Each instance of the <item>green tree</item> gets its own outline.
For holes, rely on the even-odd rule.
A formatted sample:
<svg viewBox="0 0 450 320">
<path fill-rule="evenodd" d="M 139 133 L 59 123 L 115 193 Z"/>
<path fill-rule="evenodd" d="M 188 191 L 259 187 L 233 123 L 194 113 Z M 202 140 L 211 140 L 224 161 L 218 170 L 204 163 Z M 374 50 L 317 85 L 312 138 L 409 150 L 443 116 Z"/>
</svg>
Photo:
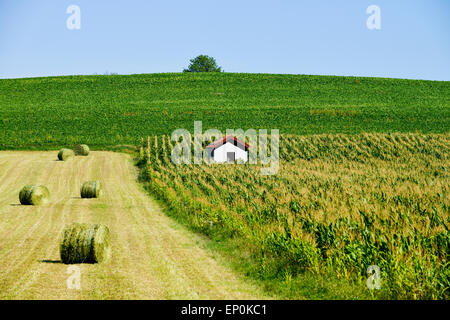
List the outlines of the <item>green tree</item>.
<svg viewBox="0 0 450 320">
<path fill-rule="evenodd" d="M 183 72 L 221 72 L 223 71 L 220 66 L 218 66 L 215 59 L 206 55 L 200 55 L 195 58 L 190 60 L 190 64 L 188 68 L 189 69 L 184 69 Z"/>
</svg>

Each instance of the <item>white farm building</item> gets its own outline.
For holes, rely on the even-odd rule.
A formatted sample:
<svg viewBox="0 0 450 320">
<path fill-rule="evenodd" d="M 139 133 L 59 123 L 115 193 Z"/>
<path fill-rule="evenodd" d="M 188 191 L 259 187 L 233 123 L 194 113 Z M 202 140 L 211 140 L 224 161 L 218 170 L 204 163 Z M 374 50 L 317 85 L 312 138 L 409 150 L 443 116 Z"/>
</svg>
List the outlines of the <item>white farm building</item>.
<svg viewBox="0 0 450 320">
<path fill-rule="evenodd" d="M 249 145 L 233 136 L 228 136 L 216 141 L 210 145 L 206 146 L 206 150 L 210 159 L 217 163 L 233 163 L 236 161 L 248 162 L 248 151 Z"/>
</svg>

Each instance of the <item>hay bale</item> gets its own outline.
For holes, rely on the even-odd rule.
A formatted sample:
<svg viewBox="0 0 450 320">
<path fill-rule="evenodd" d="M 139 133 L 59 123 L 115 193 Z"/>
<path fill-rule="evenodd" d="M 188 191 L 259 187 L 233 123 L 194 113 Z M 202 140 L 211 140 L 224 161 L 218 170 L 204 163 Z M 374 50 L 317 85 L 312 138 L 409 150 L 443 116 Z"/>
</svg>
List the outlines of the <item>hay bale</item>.
<svg viewBox="0 0 450 320">
<path fill-rule="evenodd" d="M 27 185 L 20 190 L 19 197 L 20 203 L 23 205 L 42 205 L 48 203 L 49 199 L 50 199 L 50 195 L 49 191 L 45 186 Z"/>
<path fill-rule="evenodd" d="M 76 145 L 74 149 L 75 155 L 80 156 L 88 156 L 90 152 L 90 150 L 88 146 L 84 144 L 80 144 L 82 145 Z"/>
<path fill-rule="evenodd" d="M 58 159 L 61 161 L 65 161 L 74 157 L 75 155 L 73 150 L 67 149 L 61 149 L 58 154 Z"/>
<path fill-rule="evenodd" d="M 80 192 L 81 194 L 81 198 L 96 198 L 100 197 L 102 191 L 102 187 L 100 181 L 87 181 L 82 184 Z"/>
<path fill-rule="evenodd" d="M 100 263 L 108 259 L 110 255 L 110 234 L 107 226 L 96 224 L 86 224 L 74 223 L 65 227 L 60 244 L 60 255 L 61 261 L 65 264 L 92 263 Z"/>
</svg>

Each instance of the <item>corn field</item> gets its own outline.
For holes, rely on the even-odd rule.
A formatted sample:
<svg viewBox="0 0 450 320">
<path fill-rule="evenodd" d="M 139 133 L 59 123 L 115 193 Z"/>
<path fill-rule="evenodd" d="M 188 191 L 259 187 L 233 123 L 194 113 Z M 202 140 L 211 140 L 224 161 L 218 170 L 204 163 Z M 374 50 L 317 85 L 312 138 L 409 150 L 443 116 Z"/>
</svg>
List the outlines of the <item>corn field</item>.
<svg viewBox="0 0 450 320">
<path fill-rule="evenodd" d="M 285 274 L 294 275 L 306 272 L 321 274 L 329 272 L 339 278 L 365 282 L 369 265 L 377 265 L 381 271 L 381 289 L 376 291 L 377 297 L 403 299 L 449 299 L 450 271 L 448 260 L 450 243 L 449 220 L 449 186 L 450 134 L 383 134 L 340 135 L 282 135 L 280 139 L 280 168 L 277 175 L 263 176 L 259 174 L 260 165 L 221 165 L 217 164 L 189 165 L 173 165 L 170 156 L 174 144 L 168 136 L 154 136 L 144 140 L 139 154 L 140 179 L 151 193 L 164 202 L 172 213 L 180 217 L 196 230 L 214 238 L 241 238 L 246 245 L 241 249 L 248 251 L 261 278 L 276 277 Z"/>
</svg>

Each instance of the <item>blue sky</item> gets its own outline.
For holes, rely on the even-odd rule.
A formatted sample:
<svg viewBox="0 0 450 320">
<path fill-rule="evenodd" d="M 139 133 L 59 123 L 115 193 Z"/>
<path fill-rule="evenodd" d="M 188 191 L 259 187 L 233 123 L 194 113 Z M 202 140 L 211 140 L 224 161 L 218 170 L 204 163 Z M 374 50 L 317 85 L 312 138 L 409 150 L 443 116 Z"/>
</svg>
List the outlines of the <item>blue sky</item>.
<svg viewBox="0 0 450 320">
<path fill-rule="evenodd" d="M 188 65 L 188 60 L 199 54 L 213 55 L 226 72 L 340 75 L 440 80 L 450 81 L 450 1 L 446 0 L 288 0 L 220 0 L 161 1 L 143 0 L 0 0 L 0 78 L 8 78 L 114 72 L 118 74 L 180 72 Z M 69 30 L 66 26 L 67 15 L 66 10 L 69 5 L 78 5 L 81 10 L 81 30 Z M 369 30 L 365 24 L 369 16 L 365 11 L 370 4 L 381 8 L 381 30 Z"/>
</svg>

